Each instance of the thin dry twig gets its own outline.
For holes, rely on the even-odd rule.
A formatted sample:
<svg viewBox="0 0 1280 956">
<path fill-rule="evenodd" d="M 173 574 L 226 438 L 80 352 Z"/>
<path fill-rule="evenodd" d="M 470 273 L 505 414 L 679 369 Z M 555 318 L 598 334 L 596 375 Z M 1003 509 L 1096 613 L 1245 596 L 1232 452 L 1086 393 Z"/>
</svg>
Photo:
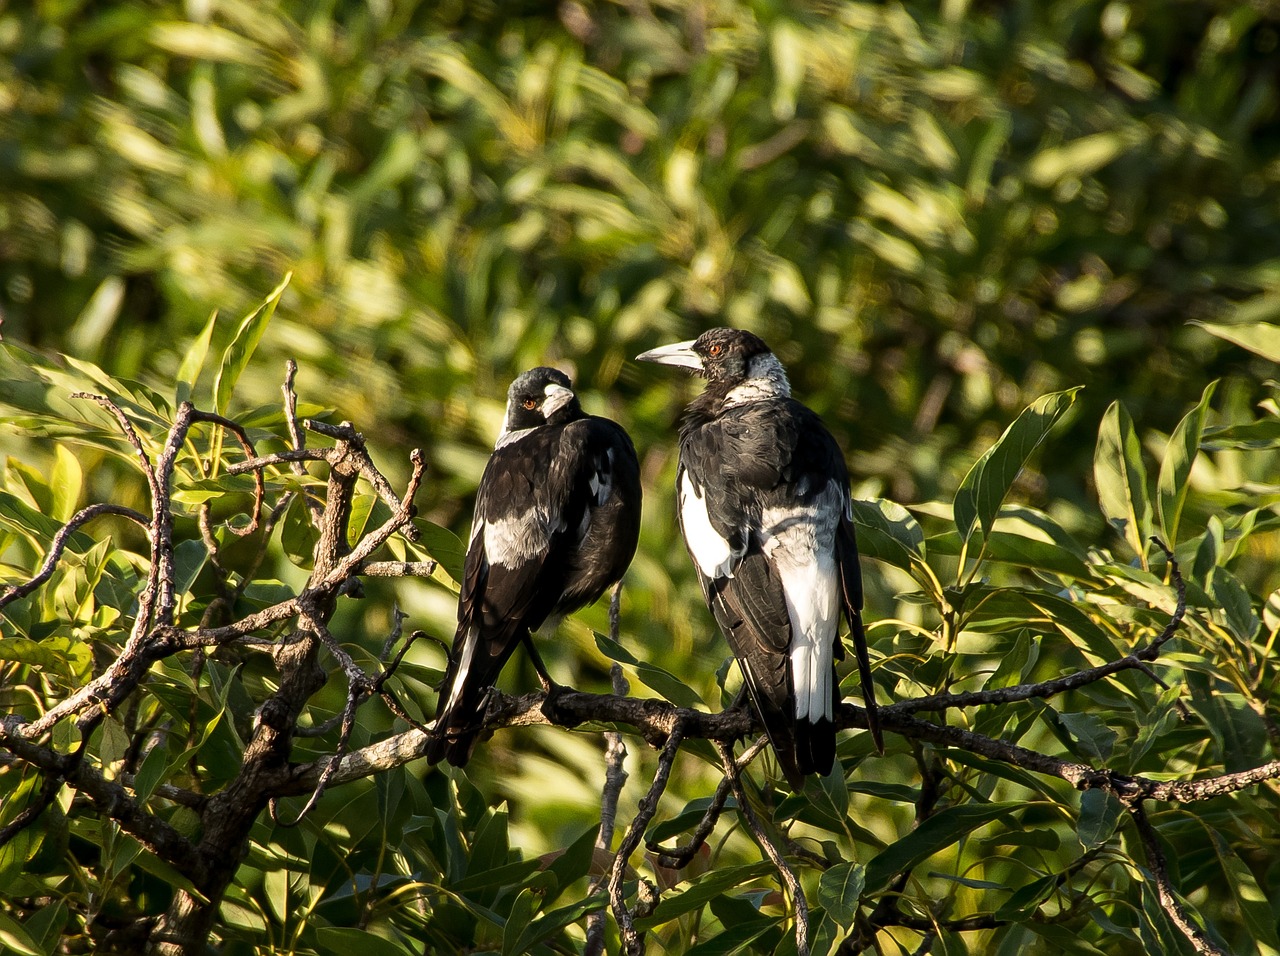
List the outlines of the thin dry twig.
<svg viewBox="0 0 1280 956">
<path fill-rule="evenodd" d="M 659 800 L 665 790 L 674 761 L 684 736 L 682 724 L 678 721 L 670 733 L 662 750 L 651 786 L 639 803 L 636 815 L 629 826 L 615 855 L 608 878 L 609 899 L 621 934 L 624 952 L 629 956 L 640 956 L 643 950 L 643 937 L 635 928 L 633 914 L 627 906 L 623 892 L 623 884 L 628 860 L 639 844 L 644 831 L 655 814 Z"/>
<path fill-rule="evenodd" d="M 1229 956 L 1226 952 L 1217 945 L 1191 917 L 1182 904 L 1168 876 L 1167 864 L 1155 830 L 1148 819 L 1140 801 L 1129 807 L 1130 814 L 1140 835 L 1147 858 L 1147 868 L 1153 877 L 1161 906 L 1172 921 L 1188 940 L 1197 953 L 1215 956 Z"/>
<path fill-rule="evenodd" d="M 89 521 L 104 515 L 110 515 L 128 518 L 146 528 L 151 523 L 147 517 L 134 509 L 112 504 L 101 503 L 88 506 L 76 512 L 57 533 L 52 540 L 44 561 L 35 575 L 23 584 L 6 588 L 0 596 L 0 608 L 35 591 L 51 577 L 72 535 Z"/>
<path fill-rule="evenodd" d="M 807 899 L 798 879 L 777 846 L 768 835 L 747 799 L 738 771 L 738 764 L 734 757 L 731 745 L 721 741 L 715 741 L 727 779 L 738 803 L 738 808 L 759 846 L 777 870 L 788 890 L 794 909 L 796 947 L 798 956 L 808 956 L 809 950 L 808 930 L 809 914 Z"/>
<path fill-rule="evenodd" d="M 601 821 L 595 844 L 597 852 L 608 852 L 612 845 L 619 799 L 628 777 L 624 766 L 627 750 L 622 734 L 613 730 L 605 732 L 605 777 L 601 802 Z M 604 952 L 606 919 L 604 910 L 596 910 L 588 916 L 584 956 L 599 956 Z M 616 642 L 620 639 L 620 606 L 622 582 L 618 581 L 613 590 L 609 610 L 609 637 Z M 612 690 L 615 696 L 625 697 L 631 690 L 619 663 L 613 662 L 610 671 Z M 605 880 L 602 874 L 589 883 L 588 895 L 596 893 Z"/>
<path fill-rule="evenodd" d="M 663 848 L 657 844 L 648 844 L 648 849 L 657 854 L 660 865 L 674 869 L 683 868 L 691 862 L 711 835 L 722 814 L 732 789 L 730 778 L 726 773 L 721 780 L 709 804 L 689 841 L 685 844 L 670 848 Z M 740 774 L 768 745 L 768 738 L 762 735 L 753 742 L 735 762 Z"/>
</svg>

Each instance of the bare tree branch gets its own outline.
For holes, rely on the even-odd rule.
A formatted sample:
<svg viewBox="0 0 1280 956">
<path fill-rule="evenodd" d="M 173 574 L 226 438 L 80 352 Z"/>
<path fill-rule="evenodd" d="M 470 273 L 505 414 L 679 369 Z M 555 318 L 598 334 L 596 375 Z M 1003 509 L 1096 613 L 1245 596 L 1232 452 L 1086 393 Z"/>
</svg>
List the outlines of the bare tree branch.
<svg viewBox="0 0 1280 956">
<path fill-rule="evenodd" d="M 49 580 L 63 554 L 72 534 L 88 522 L 103 515 L 110 515 L 128 518 L 146 528 L 150 523 L 147 517 L 134 509 L 112 504 L 94 504 L 81 509 L 56 533 L 40 568 L 32 578 L 20 585 L 7 587 L 0 596 L 0 609 L 17 599 L 28 596 Z"/>
<path fill-rule="evenodd" d="M 1147 858 L 1147 867 L 1153 878 L 1162 908 L 1199 954 L 1211 954 L 1215 956 L 1228 956 L 1227 952 L 1216 945 L 1195 922 L 1180 901 L 1169 878 L 1165 858 L 1155 830 L 1146 816 L 1142 804 L 1140 800 L 1129 807 L 1130 814 L 1141 838 Z"/>
<path fill-rule="evenodd" d="M 632 913 L 626 904 L 623 892 L 623 882 L 628 860 L 637 847 L 644 832 L 656 811 L 658 803 L 664 791 L 683 736 L 683 727 L 678 721 L 671 731 L 662 750 L 652 784 L 644 797 L 640 800 L 637 812 L 626 832 L 616 854 L 609 874 L 608 885 L 609 899 L 622 937 L 623 951 L 629 956 L 640 956 L 643 950 L 643 935 L 636 930 Z"/>
<path fill-rule="evenodd" d="M 750 805 L 738 774 L 738 767 L 730 745 L 722 741 L 715 741 L 716 747 L 721 759 L 727 779 L 738 803 L 738 808 L 761 849 L 778 871 L 788 890 L 794 910 L 796 948 L 798 956 L 808 956 L 809 950 L 808 933 L 808 906 L 806 896 L 794 872 L 787 863 L 776 845 L 770 838 Z"/>
</svg>

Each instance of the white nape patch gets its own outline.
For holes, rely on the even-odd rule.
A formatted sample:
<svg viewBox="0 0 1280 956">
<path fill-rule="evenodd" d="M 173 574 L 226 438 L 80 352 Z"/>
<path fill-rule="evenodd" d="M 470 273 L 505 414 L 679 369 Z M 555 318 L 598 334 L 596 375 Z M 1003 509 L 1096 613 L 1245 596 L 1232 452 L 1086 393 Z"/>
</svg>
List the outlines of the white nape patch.
<svg viewBox="0 0 1280 956">
<path fill-rule="evenodd" d="M 748 365 L 746 378 L 726 394 L 725 407 L 729 407 L 769 399 L 790 397 L 791 390 L 784 368 L 773 353 L 765 353 L 751 357 Z"/>
<path fill-rule="evenodd" d="M 704 576 L 713 579 L 732 577 L 734 568 L 744 552 L 734 552 L 729 542 L 716 531 L 710 521 L 705 501 L 697 492 L 692 480 L 686 472 L 682 473 L 678 494 L 682 529 L 686 544 L 697 567 Z"/>
<path fill-rule="evenodd" d="M 562 516 L 555 525 L 535 507 L 523 513 L 486 523 L 484 534 L 484 555 L 489 564 L 512 567 L 546 551 L 553 533 L 564 528 Z"/>
<path fill-rule="evenodd" d="M 495 450 L 499 449 L 515 442 L 529 435 L 535 428 L 528 428 L 516 430 L 509 430 L 509 425 L 504 422 L 504 427 L 495 444 Z"/>
<path fill-rule="evenodd" d="M 811 504 L 765 509 L 762 514 L 762 550 L 779 574 L 793 633 L 790 654 L 796 703 L 796 718 L 814 721 L 832 717 L 832 658 L 839 625 L 839 577 L 834 554 L 834 538 L 843 503 L 843 492 L 834 480 Z"/>
</svg>

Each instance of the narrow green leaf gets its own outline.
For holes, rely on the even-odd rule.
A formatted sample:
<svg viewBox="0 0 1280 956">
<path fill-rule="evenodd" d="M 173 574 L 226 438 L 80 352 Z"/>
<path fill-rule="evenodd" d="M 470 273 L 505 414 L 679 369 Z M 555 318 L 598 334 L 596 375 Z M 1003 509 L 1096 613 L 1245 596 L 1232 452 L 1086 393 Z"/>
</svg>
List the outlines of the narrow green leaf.
<svg viewBox="0 0 1280 956">
<path fill-rule="evenodd" d="M 1157 480 L 1157 502 L 1160 523 L 1166 544 L 1172 548 L 1176 543 L 1181 514 L 1187 497 L 1189 476 L 1201 441 L 1209 405 L 1217 385 L 1216 381 L 1206 386 L 1197 405 L 1183 417 L 1171 436 L 1163 458 Z"/>
<path fill-rule="evenodd" d="M 504 956 L 521 956 L 528 951 L 522 948 L 522 936 L 528 928 L 536 911 L 537 896 L 528 887 L 520 891 L 513 902 L 504 928 L 502 952 Z"/>
<path fill-rule="evenodd" d="M 197 380 L 205 362 L 218 315 L 217 310 L 213 310 L 202 330 L 189 347 L 177 374 L 177 388 L 176 401 L 180 403 L 191 398 Z"/>
<path fill-rule="evenodd" d="M 555 884 L 548 892 L 543 902 L 544 908 L 552 903 L 574 882 L 588 875 L 594 858 L 595 844 L 599 831 L 599 825 L 588 829 L 579 837 L 547 867 L 547 872 L 554 877 Z"/>
<path fill-rule="evenodd" d="M 214 405 L 218 414 L 225 414 L 238 379 L 248 365 L 277 306 L 280 298 L 293 275 L 288 272 L 279 284 L 254 311 L 245 317 L 231 342 L 224 350 L 214 382 Z"/>
<path fill-rule="evenodd" d="M 1060 877 L 1056 874 L 1049 874 L 1019 888 L 998 908 L 995 915 L 997 919 L 1011 921 L 1022 921 L 1032 915 L 1041 903 L 1051 895 L 1058 883 Z"/>
<path fill-rule="evenodd" d="M 752 919 L 739 921 L 731 924 L 722 932 L 699 943 L 686 951 L 685 956 L 735 956 L 760 952 L 780 952 L 769 943 L 763 949 L 753 943 L 757 943 L 765 935 L 778 930 L 781 921 L 776 918 L 758 916 Z"/>
<path fill-rule="evenodd" d="M 1028 406 L 971 468 L 963 480 L 956 496 L 954 509 L 956 525 L 962 540 L 966 543 L 979 523 L 985 535 L 989 535 L 999 509 L 1010 489 L 1032 454 L 1063 414 L 1074 402 L 1081 387 L 1076 387 L 1043 396 Z"/>
<path fill-rule="evenodd" d="M 1077 743 L 1080 749 L 1085 755 L 1104 761 L 1109 760 L 1118 736 L 1116 732 L 1107 726 L 1100 717 L 1092 713 L 1072 713 L 1066 712 L 1057 714 L 1058 719 Z"/>
<path fill-rule="evenodd" d="M 843 927 L 851 927 L 856 917 L 859 903 L 865 884 L 865 867 L 856 863 L 847 862 L 835 865 L 823 873 L 819 881 L 818 900 L 831 916 Z"/>
<path fill-rule="evenodd" d="M 1001 655 L 995 670 L 988 679 L 984 687 L 986 691 L 1019 685 L 1025 680 L 1039 657 L 1040 642 L 1032 639 L 1030 631 L 1024 627 L 1017 634 L 1012 648 Z"/>
<path fill-rule="evenodd" d="M 767 861 L 760 861 L 755 863 L 735 866 L 722 866 L 705 874 L 687 890 L 681 893 L 668 896 L 661 901 L 650 916 L 636 921 L 638 929 L 646 930 L 669 922 L 685 914 L 701 908 L 711 900 L 733 888 L 758 879 L 774 872 L 771 864 Z"/>
<path fill-rule="evenodd" d="M 40 947 L 21 924 L 3 912 L 0 912 L 0 945 L 9 950 L 21 956 L 46 956 L 46 951 Z"/>
<path fill-rule="evenodd" d="M 920 826 L 879 853 L 866 865 L 864 894 L 876 894 L 887 888 L 898 873 L 908 871 L 939 851 L 954 844 L 962 837 L 979 827 L 1015 810 L 1025 809 L 1026 803 L 1005 802 L 985 804 L 964 804 L 946 808 L 925 820 Z"/>
<path fill-rule="evenodd" d="M 517 938 L 513 952 L 517 954 L 531 953 L 535 946 L 548 942 L 552 936 L 569 925 L 576 922 L 588 913 L 603 909 L 608 905 L 607 896 L 601 892 L 548 912 L 529 923 Z"/>
<path fill-rule="evenodd" d="M 60 443 L 55 446 L 55 459 L 49 483 L 52 494 L 52 517 L 63 522 L 68 521 L 76 512 L 83 486 L 83 471 L 77 458 L 65 444 Z"/>
<path fill-rule="evenodd" d="M 1251 870 L 1231 847 L 1228 841 L 1221 832 L 1215 829 L 1209 829 L 1226 881 L 1249 930 L 1251 939 L 1258 944 L 1260 956 L 1276 956 L 1280 951 L 1280 938 L 1277 934 L 1275 917 L 1267 895 L 1259 885 Z"/>
<path fill-rule="evenodd" d="M 1077 837 L 1086 851 L 1095 849 L 1109 841 L 1120 819 L 1125 812 L 1124 807 L 1117 798 L 1100 789 L 1088 789 L 1081 796 L 1081 805 L 1077 825 Z"/>
<path fill-rule="evenodd" d="M 1238 639 L 1247 643 L 1252 641 L 1260 625 L 1260 621 L 1253 609 L 1252 600 L 1244 584 L 1222 565 L 1212 567 L 1208 580 L 1208 593 L 1223 610 L 1227 626 Z"/>
<path fill-rule="evenodd" d="M 1100 429 L 1095 453 L 1094 473 L 1099 501 L 1104 516 L 1130 546 L 1134 553 L 1145 559 L 1148 540 L 1151 534 L 1152 510 L 1147 488 L 1147 476 L 1139 442 L 1131 418 L 1123 405 L 1116 400 L 1106 411 Z"/>
<path fill-rule="evenodd" d="M 856 529 L 859 551 L 865 556 L 885 561 L 910 572 L 914 562 L 923 558 L 924 535 L 916 519 L 902 506 L 884 499 L 852 500 L 852 519 Z"/>
<path fill-rule="evenodd" d="M 1274 362 L 1280 363 L 1280 326 L 1262 322 L 1234 325 L 1197 321 L 1193 320 L 1192 324 L 1198 325 L 1214 335 Z"/>
<path fill-rule="evenodd" d="M 317 941 L 325 953 L 357 953 L 361 956 L 413 956 L 413 951 L 395 941 L 355 927 L 339 927 L 326 926 L 315 929 Z"/>
<path fill-rule="evenodd" d="M 1273 417 L 1240 424 L 1207 428 L 1203 430 L 1202 447 L 1207 450 L 1237 449 L 1244 450 L 1266 450 L 1280 447 L 1280 418 Z"/>
<path fill-rule="evenodd" d="M 638 678 L 648 687 L 660 694 L 670 702 L 682 707 L 697 707 L 704 704 L 699 695 L 688 685 L 660 667 L 649 663 L 640 661 L 620 644 L 597 632 L 594 636 L 597 647 L 606 657 L 633 668 Z"/>
</svg>

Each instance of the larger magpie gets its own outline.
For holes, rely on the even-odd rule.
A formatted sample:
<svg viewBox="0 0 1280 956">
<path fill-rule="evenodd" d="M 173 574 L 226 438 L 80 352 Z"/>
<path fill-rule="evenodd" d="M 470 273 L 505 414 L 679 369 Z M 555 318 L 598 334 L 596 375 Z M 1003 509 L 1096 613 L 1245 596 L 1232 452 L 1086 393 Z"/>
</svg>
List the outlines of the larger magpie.
<svg viewBox="0 0 1280 956">
<path fill-rule="evenodd" d="M 746 687 L 791 786 L 799 790 L 807 773 L 829 774 L 835 757 L 834 707 L 839 693 L 833 660 L 844 656 L 839 634 L 841 609 L 850 625 L 870 726 L 878 748 L 881 740 L 861 613 L 863 598 L 846 463 L 833 437 L 813 411 L 791 397 L 786 371 L 764 341 L 748 331 L 716 327 L 693 340 L 657 348 L 637 356 L 638 360 L 687 368 L 707 379 L 707 389 L 688 406 L 680 427 L 680 455 L 676 481 L 680 527 L 699 576 L 704 596 L 741 667 Z"/>
<path fill-rule="evenodd" d="M 593 602 L 622 577 L 637 548 L 642 497 L 636 451 L 626 432 L 612 420 L 584 414 L 567 376 L 553 368 L 537 367 L 520 375 L 509 387 L 505 424 L 480 481 L 461 587 L 456 635 L 440 693 L 437 716 L 426 750 L 427 761 L 466 765 L 477 743 L 492 685 L 517 645 L 525 641 L 546 687 L 551 685 L 530 638 L 530 632 L 553 630 L 560 617 Z"/>
</svg>

